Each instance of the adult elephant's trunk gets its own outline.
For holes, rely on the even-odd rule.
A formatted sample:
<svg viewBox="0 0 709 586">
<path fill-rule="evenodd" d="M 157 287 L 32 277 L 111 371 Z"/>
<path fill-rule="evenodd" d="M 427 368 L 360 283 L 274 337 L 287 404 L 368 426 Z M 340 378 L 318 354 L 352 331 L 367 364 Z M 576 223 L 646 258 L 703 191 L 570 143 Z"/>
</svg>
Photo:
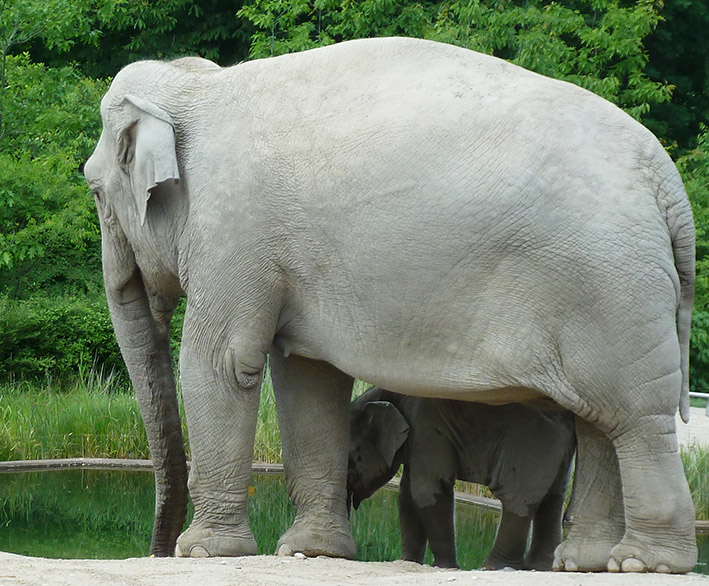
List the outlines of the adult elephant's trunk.
<svg viewBox="0 0 709 586">
<path fill-rule="evenodd" d="M 107 229 L 102 220 L 103 266 L 108 303 L 117 339 L 138 400 L 149 443 L 155 475 L 156 503 L 154 526 L 150 553 L 156 556 L 169 556 L 174 555 L 176 540 L 184 524 L 188 501 L 186 459 L 169 344 L 169 323 L 171 311 L 160 314 L 152 312 L 141 274 L 132 252 L 119 226 L 113 225 Z"/>
</svg>

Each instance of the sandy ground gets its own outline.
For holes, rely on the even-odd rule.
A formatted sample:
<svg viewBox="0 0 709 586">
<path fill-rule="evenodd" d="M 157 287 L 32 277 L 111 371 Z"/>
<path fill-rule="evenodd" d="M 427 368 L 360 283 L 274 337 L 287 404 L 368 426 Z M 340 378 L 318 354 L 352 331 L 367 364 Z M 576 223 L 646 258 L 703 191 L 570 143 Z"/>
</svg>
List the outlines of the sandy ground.
<svg viewBox="0 0 709 586">
<path fill-rule="evenodd" d="M 709 576 L 694 574 L 675 576 L 644 574 L 639 575 L 505 571 L 498 572 L 441 570 L 407 562 L 360 562 L 323 558 L 282 558 L 270 556 L 259 556 L 238 558 L 190 559 L 161 559 L 147 558 L 123 560 L 58 560 L 20 556 L 0 552 L 0 586 L 32 585 L 71 586 L 224 586 L 229 585 L 270 586 L 355 585 L 429 586 L 452 584 L 482 586 L 623 586 L 688 585 L 709 586 Z M 697 443 L 709 445 L 709 419 L 702 409 L 693 408 L 689 426 L 678 422 L 678 435 L 682 444 Z"/>
<path fill-rule="evenodd" d="M 341 585 L 372 586 L 376 585 L 409 586 L 459 585 L 478 586 L 678 586 L 709 586 L 709 576 L 694 574 L 682 576 L 651 574 L 606 574 L 501 571 L 497 572 L 441 570 L 408 562 L 357 562 L 325 558 L 305 559 L 267 556 L 221 559 L 153 559 L 147 558 L 123 560 L 51 560 L 0 553 L 0 586 L 28 585 L 87 586 L 231 586 L 298 586 Z"/>
</svg>

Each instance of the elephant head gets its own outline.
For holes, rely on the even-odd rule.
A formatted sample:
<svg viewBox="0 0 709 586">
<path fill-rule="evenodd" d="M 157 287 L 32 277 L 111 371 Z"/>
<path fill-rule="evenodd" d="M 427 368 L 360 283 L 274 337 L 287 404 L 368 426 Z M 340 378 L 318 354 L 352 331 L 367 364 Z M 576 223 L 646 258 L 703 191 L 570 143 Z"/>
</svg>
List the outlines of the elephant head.
<svg viewBox="0 0 709 586">
<path fill-rule="evenodd" d="M 172 313 L 183 291 L 177 275 L 174 240 L 165 235 L 179 233 L 174 228 L 176 222 L 184 221 L 179 186 L 180 174 L 176 145 L 175 125 L 170 114 L 144 92 L 127 92 L 127 80 L 120 73 L 102 103 L 103 130 L 96 149 L 84 166 L 84 173 L 94 195 L 99 214 L 102 237 L 102 259 L 107 298 L 115 332 L 137 396 L 149 441 L 156 479 L 156 515 L 151 548 L 151 554 L 164 556 L 174 554 L 175 541 L 183 525 L 187 507 L 187 474 L 185 453 L 171 360 L 169 329 Z M 169 206 L 174 213 L 161 215 L 146 222 L 150 197 L 159 199 L 162 207 Z"/>
<path fill-rule="evenodd" d="M 374 492 L 386 484 L 394 475 L 403 461 L 402 449 L 409 433 L 409 425 L 399 410 L 391 403 L 387 401 L 374 400 L 379 389 L 373 388 L 352 403 L 350 414 L 350 445 L 347 482 L 348 508 L 352 505 L 357 509 L 362 501 L 372 496 Z"/>
</svg>

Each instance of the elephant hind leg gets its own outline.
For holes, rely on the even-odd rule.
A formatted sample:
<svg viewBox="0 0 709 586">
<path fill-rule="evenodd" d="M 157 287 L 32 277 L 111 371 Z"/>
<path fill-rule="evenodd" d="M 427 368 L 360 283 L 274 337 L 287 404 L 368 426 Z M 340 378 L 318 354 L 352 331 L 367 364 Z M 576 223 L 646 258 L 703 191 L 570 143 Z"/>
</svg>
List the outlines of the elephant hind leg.
<svg viewBox="0 0 709 586">
<path fill-rule="evenodd" d="M 676 436 L 674 415 L 646 415 L 635 419 L 635 425 L 614 438 L 623 485 L 626 529 L 623 539 L 612 549 L 608 567 L 609 571 L 639 572 L 650 571 L 670 573 L 684 573 L 692 570 L 697 560 L 697 550 L 694 526 L 695 512 L 684 473 Z"/>
<path fill-rule="evenodd" d="M 531 516 L 519 516 L 507 509 L 503 504 L 502 513 L 498 528 L 497 537 L 493 549 L 483 564 L 483 568 L 494 570 L 506 568 L 523 569 L 525 565 L 524 557 L 531 521 Z"/>
<path fill-rule="evenodd" d="M 562 347 L 564 386 L 554 399 L 577 415 L 578 460 L 573 511 L 574 523 L 567 539 L 556 549 L 555 569 L 582 570 L 689 572 L 696 562 L 697 554 L 694 530 L 694 510 L 680 458 L 675 426 L 675 415 L 679 403 L 682 380 L 673 306 L 658 296 L 650 300 L 637 298 L 637 306 L 629 305 L 633 297 L 628 295 L 626 315 L 633 315 L 631 325 L 616 312 L 617 323 L 610 321 L 590 323 Z M 584 348 L 583 354 L 574 348 Z"/>
<path fill-rule="evenodd" d="M 572 571 L 604 571 L 642 572 L 647 571 L 681 573 L 690 571 L 696 563 L 697 553 L 694 531 L 694 510 L 684 474 L 676 440 L 674 416 L 632 416 L 633 425 L 612 440 L 593 425 L 577 417 L 578 454 L 574 493 L 570 509 L 571 528 L 565 541 L 555 551 L 554 569 Z"/>
</svg>

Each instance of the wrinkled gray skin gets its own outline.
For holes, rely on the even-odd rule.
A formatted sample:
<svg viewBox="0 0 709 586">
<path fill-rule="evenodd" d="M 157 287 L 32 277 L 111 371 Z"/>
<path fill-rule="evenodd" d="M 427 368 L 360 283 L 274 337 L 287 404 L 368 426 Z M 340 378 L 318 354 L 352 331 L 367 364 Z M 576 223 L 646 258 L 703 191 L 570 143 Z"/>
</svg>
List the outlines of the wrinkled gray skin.
<svg viewBox="0 0 709 586">
<path fill-rule="evenodd" d="M 502 502 L 502 513 L 494 548 L 482 566 L 488 569 L 505 568 L 551 570 L 555 548 L 561 542 L 563 505 L 575 448 L 574 416 L 566 411 L 544 411 L 524 404 L 489 405 L 401 395 L 374 386 L 352 403 L 350 413 L 350 447 L 347 484 L 349 500 L 355 507 L 388 482 L 403 463 L 399 497 L 402 550 L 402 559 L 423 563 L 428 541 L 434 556 L 434 566 L 457 567 L 454 520 L 454 487 L 456 479 L 487 485 Z M 526 557 L 527 540 L 533 522 L 532 545 Z"/>
<path fill-rule="evenodd" d="M 556 553 L 556 568 L 687 572 L 695 565 L 694 511 L 679 456 L 674 413 L 688 414 L 688 341 L 694 278 L 694 230 L 690 207 L 678 173 L 656 138 L 621 110 L 585 90 L 464 49 L 413 39 L 370 39 L 220 69 L 208 61 L 138 62 L 118 72 L 101 104 L 103 133 L 84 170 L 100 215 L 106 290 L 114 327 L 143 412 L 158 480 L 154 554 L 169 555 L 184 512 L 184 459 L 168 345 L 168 322 L 180 295 L 188 297 L 179 365 L 193 460 L 188 482 L 196 517 L 177 543 L 179 555 L 240 555 L 257 551 L 247 520 L 247 497 L 262 370 L 269 354 L 279 415 L 288 488 L 298 512 L 294 523 L 281 539 L 277 551 L 350 557 L 356 553 L 345 508 L 349 401 L 354 376 L 397 392 L 483 402 L 514 402 L 546 397 L 578 415 L 579 459 L 575 523 Z"/>
</svg>

